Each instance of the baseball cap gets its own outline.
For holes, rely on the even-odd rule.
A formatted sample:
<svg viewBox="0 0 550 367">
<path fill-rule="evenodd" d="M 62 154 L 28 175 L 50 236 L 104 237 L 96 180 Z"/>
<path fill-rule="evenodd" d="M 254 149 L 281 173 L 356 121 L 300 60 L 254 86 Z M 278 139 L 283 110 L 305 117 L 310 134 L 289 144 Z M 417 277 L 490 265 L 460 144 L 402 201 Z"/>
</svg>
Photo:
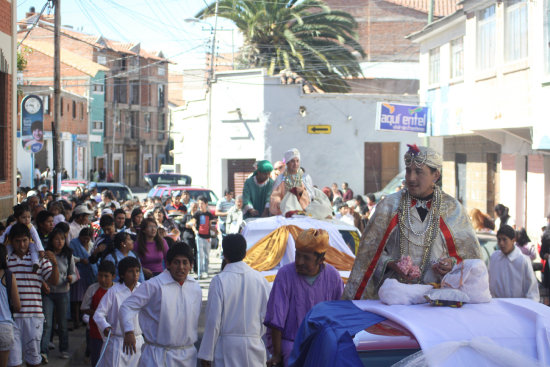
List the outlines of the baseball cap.
<svg viewBox="0 0 550 367">
<path fill-rule="evenodd" d="M 74 215 L 78 215 L 85 214 L 91 215 L 94 213 L 89 209 L 88 209 L 87 205 L 83 205 L 81 204 L 76 207 L 73 212 Z"/>
</svg>

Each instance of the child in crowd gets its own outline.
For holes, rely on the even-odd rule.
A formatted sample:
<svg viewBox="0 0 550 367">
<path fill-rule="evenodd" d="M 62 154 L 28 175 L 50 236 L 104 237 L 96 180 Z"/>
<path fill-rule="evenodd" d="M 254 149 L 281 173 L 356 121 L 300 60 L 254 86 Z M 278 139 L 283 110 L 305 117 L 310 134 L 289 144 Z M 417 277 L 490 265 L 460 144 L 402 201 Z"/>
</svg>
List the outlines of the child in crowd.
<svg viewBox="0 0 550 367">
<path fill-rule="evenodd" d="M 103 215 L 100 219 L 100 225 L 102 234 L 97 237 L 95 241 L 92 253 L 89 259 L 90 263 L 94 264 L 104 257 L 109 253 L 113 252 L 113 242 L 114 236 L 116 232 L 114 219 L 112 215 Z"/>
<path fill-rule="evenodd" d="M 60 228 L 55 228 L 50 235 L 47 246 L 47 250 L 55 254 L 59 275 L 57 283 L 50 286 L 50 292 L 42 296 L 45 320 L 42 337 L 41 346 L 41 355 L 44 363 L 48 363 L 49 345 L 50 339 L 52 335 L 54 323 L 54 313 L 56 316 L 56 320 L 58 324 L 59 340 L 60 340 L 59 347 L 61 358 L 66 359 L 70 357 L 68 352 L 69 344 L 67 321 L 67 315 L 69 307 L 69 297 L 70 285 L 76 281 L 76 274 L 74 260 L 71 249 L 67 246 L 65 234 Z"/>
<path fill-rule="evenodd" d="M 131 354 L 127 354 L 123 352 L 124 333 L 122 332 L 118 315 L 119 309 L 122 304 L 137 288 L 140 284 L 138 280 L 141 271 L 141 267 L 139 261 L 135 257 L 127 256 L 118 263 L 118 273 L 120 276 L 120 283 L 110 288 L 102 299 L 95 313 L 93 318 L 99 329 L 106 339 L 111 332 L 111 337 L 99 366 L 109 367 L 126 366 L 138 366 L 143 339 L 137 316 L 134 322 L 135 327 L 134 332 L 136 339 L 136 349 L 137 353 Z"/>
<path fill-rule="evenodd" d="M 38 233 L 36 229 L 31 222 L 31 213 L 30 208 L 26 203 L 15 205 L 13 208 L 15 223 L 21 223 L 26 225 L 29 229 L 32 241 L 29 245 L 29 249 L 33 268 L 32 267 L 33 272 L 38 271 L 40 259 L 44 256 L 44 249 Z M 9 241 L 5 241 L 8 237 L 13 224 L 10 224 L 0 238 L 0 243 L 4 243 L 7 247 L 9 256 L 13 253 L 13 248 Z"/>
<path fill-rule="evenodd" d="M 530 258 L 522 253 L 519 248 L 515 245 L 515 238 L 516 232 L 510 225 L 503 224 L 497 232 L 497 242 L 500 250 L 492 253 L 489 264 L 489 281 L 490 291 L 493 297 L 500 298 L 529 298 L 537 302 L 540 301 L 539 291 L 537 281 L 535 277 Z"/>
<path fill-rule="evenodd" d="M 62 203 L 59 201 L 55 201 L 50 203 L 48 210 L 54 215 L 54 226 L 61 222 L 65 222 L 64 208 Z"/>
<path fill-rule="evenodd" d="M 81 312 L 90 316 L 89 325 L 90 359 L 92 367 L 96 366 L 100 356 L 103 340 L 100 332 L 93 318 L 94 313 L 97 309 L 102 298 L 113 285 L 113 280 L 116 272 L 115 269 L 115 265 L 109 261 L 102 261 L 98 268 L 98 273 L 97 278 L 98 282 L 93 284 L 89 287 L 84 295 L 81 307 Z"/>
<path fill-rule="evenodd" d="M 132 250 L 134 246 L 134 242 L 132 239 L 130 234 L 126 232 L 120 232 L 115 235 L 114 240 L 114 247 L 113 251 L 104 257 L 104 260 L 110 261 L 114 263 L 117 271 L 114 281 L 117 282 L 120 280 L 118 270 L 118 265 L 121 260 L 127 257 L 133 257 L 137 259 L 136 253 Z M 145 280 L 144 275 L 141 269 L 141 264 L 140 269 L 139 282 L 144 282 Z"/>
<path fill-rule="evenodd" d="M 74 260 L 80 276 L 79 280 L 71 286 L 71 293 L 70 297 L 71 305 L 71 318 L 74 324 L 74 328 L 78 328 L 80 317 L 80 307 L 85 293 L 89 286 L 94 283 L 97 276 L 97 264 L 90 264 L 88 259 L 90 255 L 92 245 L 91 241 L 92 231 L 90 227 L 85 227 L 80 230 L 78 237 L 71 240 L 69 245 L 73 252 Z"/>
<path fill-rule="evenodd" d="M 56 256 L 48 251 L 40 261 L 40 266 L 36 273 L 32 272 L 33 265 L 29 249 L 29 244 L 31 240 L 31 236 L 28 226 L 22 223 L 17 223 L 11 228 L 9 239 L 13 247 L 13 253 L 8 256 L 8 267 L 15 277 L 18 289 L 25 289 L 24 297 L 21 297 L 21 309 L 13 314 L 14 326 L 14 345 L 10 352 L 8 366 L 21 366 L 24 360 L 28 365 L 39 365 L 42 361 L 40 353 L 40 342 L 42 334 L 44 319 L 40 289 L 42 285 L 42 281 L 47 282 L 52 286 L 57 284 L 59 275 L 57 265 Z"/>
</svg>

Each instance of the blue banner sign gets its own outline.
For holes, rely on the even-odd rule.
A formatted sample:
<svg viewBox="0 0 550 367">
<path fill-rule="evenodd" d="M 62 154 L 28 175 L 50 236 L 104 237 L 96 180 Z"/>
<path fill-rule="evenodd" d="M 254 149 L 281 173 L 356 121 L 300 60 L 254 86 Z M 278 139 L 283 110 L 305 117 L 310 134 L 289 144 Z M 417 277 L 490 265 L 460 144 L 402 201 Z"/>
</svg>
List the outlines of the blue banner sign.
<svg viewBox="0 0 550 367">
<path fill-rule="evenodd" d="M 428 111 L 428 107 L 406 105 L 382 102 L 378 102 L 377 110 L 376 129 L 381 130 L 402 131 L 407 132 L 426 133 L 427 129 Z"/>
<path fill-rule="evenodd" d="M 30 153 L 36 153 L 43 149 L 44 143 L 43 114 L 43 105 L 41 97 L 36 95 L 28 95 L 21 101 L 21 124 L 20 129 L 21 133 L 22 143 L 24 150 Z"/>
</svg>

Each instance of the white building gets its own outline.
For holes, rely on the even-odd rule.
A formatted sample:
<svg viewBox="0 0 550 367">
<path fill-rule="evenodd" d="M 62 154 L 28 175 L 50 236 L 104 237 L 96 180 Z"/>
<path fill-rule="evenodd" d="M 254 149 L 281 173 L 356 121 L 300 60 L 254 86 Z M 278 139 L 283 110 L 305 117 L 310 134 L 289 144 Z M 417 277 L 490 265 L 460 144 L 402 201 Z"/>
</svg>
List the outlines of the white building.
<svg viewBox="0 0 550 367">
<path fill-rule="evenodd" d="M 550 131 L 545 106 L 550 95 L 549 18 L 549 0 L 534 1 L 520 0 L 466 0 L 461 2 L 464 7 L 453 14 L 431 24 L 408 37 L 421 46 L 420 103 L 430 107 L 431 117 L 430 143 L 440 148 L 444 154 L 444 190 L 462 200 L 468 209 L 477 208 L 493 215 L 494 205 L 500 202 L 509 207 L 518 227 L 526 227 L 531 234 L 538 235 L 544 218 L 550 210 Z"/>
<path fill-rule="evenodd" d="M 377 102 L 387 102 L 417 105 L 417 96 L 360 94 L 304 94 L 300 84 L 281 84 L 280 77 L 270 77 L 261 69 L 217 73 L 212 88 L 212 94 L 186 104 L 173 112 L 174 161 L 178 172 L 188 174 L 192 177 L 194 185 L 208 186 L 220 195 L 227 188 L 240 192 L 243 182 L 253 170 L 252 165 L 256 160 L 267 159 L 273 162 L 282 160 L 284 152 L 291 148 L 298 148 L 302 156 L 302 165 L 318 187 L 329 186 L 333 182 L 341 183 L 346 180 L 355 193 L 373 192 L 379 189 L 403 168 L 402 157 L 406 149 L 406 144 L 420 144 L 421 140 L 416 133 L 381 131 L 375 129 Z M 308 133 L 308 125 L 311 132 L 320 132 L 312 127 L 318 125 L 330 125 L 330 134 Z M 211 105 L 211 121 L 209 125 L 208 105 Z"/>
</svg>

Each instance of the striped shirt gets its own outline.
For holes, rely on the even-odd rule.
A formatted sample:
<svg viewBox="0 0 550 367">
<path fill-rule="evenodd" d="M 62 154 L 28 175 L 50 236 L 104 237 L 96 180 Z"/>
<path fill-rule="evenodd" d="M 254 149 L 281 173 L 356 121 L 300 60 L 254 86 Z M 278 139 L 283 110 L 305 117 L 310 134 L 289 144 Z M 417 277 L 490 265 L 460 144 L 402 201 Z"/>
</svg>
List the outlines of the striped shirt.
<svg viewBox="0 0 550 367">
<path fill-rule="evenodd" d="M 224 197 L 218 201 L 216 206 L 216 210 L 217 210 L 224 213 L 228 212 L 235 204 L 235 203 L 234 199 L 229 200 L 229 201 Z M 222 222 L 226 222 L 227 218 L 226 216 L 223 216 L 219 217 Z"/>
<path fill-rule="evenodd" d="M 32 272 L 33 264 L 31 258 L 29 251 L 22 259 L 14 253 L 8 257 L 8 269 L 14 274 L 19 292 L 21 304 L 21 308 L 18 313 L 14 313 L 14 317 L 39 317 L 43 318 L 42 301 L 41 291 L 42 281 L 47 281 L 50 277 L 52 273 L 52 264 L 45 258 L 40 259 L 40 266 L 36 274 Z"/>
</svg>

